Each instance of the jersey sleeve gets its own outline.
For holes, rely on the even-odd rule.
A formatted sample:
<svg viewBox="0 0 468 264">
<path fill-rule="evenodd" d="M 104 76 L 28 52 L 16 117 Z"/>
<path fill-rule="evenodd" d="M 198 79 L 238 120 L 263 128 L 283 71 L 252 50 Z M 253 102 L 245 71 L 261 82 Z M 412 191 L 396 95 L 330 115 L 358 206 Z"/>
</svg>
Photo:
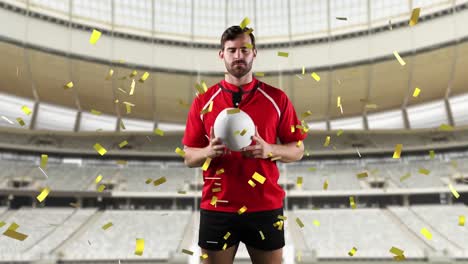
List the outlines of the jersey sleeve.
<svg viewBox="0 0 468 264">
<path fill-rule="evenodd" d="M 285 93 L 281 97 L 281 115 L 277 134 L 281 143 L 285 144 L 298 141 L 303 140 L 307 137 L 307 133 L 303 133 L 302 129 L 296 128 L 296 125 L 301 125 L 301 123 L 297 116 L 296 112 L 292 103 L 289 99 Z M 295 126 L 294 132 L 291 132 L 291 126 Z"/>
<path fill-rule="evenodd" d="M 200 102 L 199 98 L 195 98 L 191 106 L 188 114 L 184 136 L 182 140 L 182 144 L 188 147 L 194 147 L 199 148 L 206 147 L 209 142 L 206 136 L 207 134 L 203 123 L 200 116 Z"/>
</svg>

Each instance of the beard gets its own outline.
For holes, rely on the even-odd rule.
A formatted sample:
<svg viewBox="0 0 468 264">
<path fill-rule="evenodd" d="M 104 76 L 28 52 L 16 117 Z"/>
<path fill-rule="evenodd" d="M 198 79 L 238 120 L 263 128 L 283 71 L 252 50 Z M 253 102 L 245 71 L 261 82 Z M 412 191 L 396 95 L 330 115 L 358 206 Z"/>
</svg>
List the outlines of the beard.
<svg viewBox="0 0 468 264">
<path fill-rule="evenodd" d="M 237 78 L 240 78 L 244 76 L 251 71 L 253 62 L 253 60 L 249 61 L 251 62 L 241 61 L 236 61 L 231 64 L 225 61 L 225 65 L 228 72 L 233 76 Z"/>
</svg>

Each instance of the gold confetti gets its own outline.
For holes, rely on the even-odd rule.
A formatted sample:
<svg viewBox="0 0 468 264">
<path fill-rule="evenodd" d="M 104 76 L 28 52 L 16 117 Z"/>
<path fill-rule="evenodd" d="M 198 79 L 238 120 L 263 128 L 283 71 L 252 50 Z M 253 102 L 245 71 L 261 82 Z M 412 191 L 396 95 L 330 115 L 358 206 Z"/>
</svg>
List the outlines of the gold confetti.
<svg viewBox="0 0 468 264">
<path fill-rule="evenodd" d="M 401 182 L 409 178 L 410 176 L 411 178 L 411 174 L 410 173 L 406 173 L 405 175 L 400 177 L 400 182 Z"/>
<path fill-rule="evenodd" d="M 103 146 L 98 143 L 97 142 L 94 146 L 94 149 L 102 156 L 104 156 L 107 152 L 107 151 Z"/>
<path fill-rule="evenodd" d="M 12 223 L 3 234 L 4 235 L 11 238 L 21 241 L 23 241 L 29 236 L 15 231 L 17 230 L 19 226 L 15 223 Z"/>
<path fill-rule="evenodd" d="M 73 87 L 73 85 L 74 87 L 73 82 L 70 81 L 70 82 L 65 85 L 64 84 L 64 89 L 69 89 Z"/>
<path fill-rule="evenodd" d="M 282 230 L 283 229 L 284 221 L 281 220 L 276 222 L 272 225 L 275 227 L 279 230 Z"/>
<path fill-rule="evenodd" d="M 319 227 L 320 226 L 320 222 L 318 220 L 314 220 L 313 223 L 315 226 Z"/>
<path fill-rule="evenodd" d="M 248 129 L 243 129 L 239 134 L 241 135 L 239 136 L 244 136 L 246 134 L 247 130 Z"/>
<path fill-rule="evenodd" d="M 254 182 L 251 180 L 248 181 L 248 182 L 250 186 L 254 188 L 256 186 L 255 182 Z"/>
<path fill-rule="evenodd" d="M 262 240 L 265 240 L 265 237 L 262 231 L 260 230 L 259 232 Z"/>
<path fill-rule="evenodd" d="M 103 192 L 105 190 L 106 186 L 103 184 L 99 185 L 99 186 L 97 190 L 99 192 Z"/>
<path fill-rule="evenodd" d="M 255 180 L 261 184 L 265 184 L 264 183 L 266 179 L 265 177 L 260 174 L 256 172 L 255 172 L 252 177 Z"/>
<path fill-rule="evenodd" d="M 39 202 L 41 202 L 48 196 L 50 192 L 50 188 L 46 187 L 47 188 L 44 188 L 41 192 L 36 198 Z"/>
<path fill-rule="evenodd" d="M 213 101 L 210 101 L 209 105 L 204 109 L 200 111 L 200 114 L 205 114 L 211 112 L 213 108 Z"/>
<path fill-rule="evenodd" d="M 99 31 L 95 29 L 93 29 L 92 33 L 89 40 L 89 43 L 94 45 L 98 41 L 101 36 L 102 33 Z"/>
<path fill-rule="evenodd" d="M 403 145 L 401 144 L 396 144 L 393 156 L 393 159 L 399 159 L 401 157 L 401 153 Z"/>
<path fill-rule="evenodd" d="M 145 243 L 144 239 L 138 238 L 136 238 L 136 246 L 134 254 L 140 256 L 142 256 L 144 249 Z"/>
<path fill-rule="evenodd" d="M 48 160 L 48 155 L 46 154 L 41 154 L 41 160 L 40 167 L 45 170 L 47 166 Z"/>
<path fill-rule="evenodd" d="M 302 145 L 302 141 L 300 140 L 296 143 L 296 147 L 300 147 Z"/>
<path fill-rule="evenodd" d="M 153 180 L 150 178 L 148 178 L 145 182 L 146 184 L 150 184 Z"/>
<path fill-rule="evenodd" d="M 182 253 L 189 255 L 193 255 L 195 253 L 191 251 L 186 249 L 182 249 Z"/>
<path fill-rule="evenodd" d="M 31 109 L 30 108 L 26 106 L 22 106 L 22 108 L 21 108 L 23 112 L 27 115 L 31 115 L 32 113 Z"/>
<path fill-rule="evenodd" d="M 323 146 L 327 147 L 328 145 L 329 147 L 331 137 L 329 136 L 327 136 Z"/>
<path fill-rule="evenodd" d="M 95 115 L 99 115 L 103 114 L 99 111 L 92 109 L 91 108 L 91 112 L 90 110 L 91 114 Z"/>
<path fill-rule="evenodd" d="M 417 24 L 419 19 L 420 12 L 420 8 L 414 8 L 412 11 L 411 17 L 409 22 L 409 26 L 413 26 Z"/>
<path fill-rule="evenodd" d="M 286 57 L 290 56 L 289 55 L 289 53 L 288 52 L 284 52 L 278 51 L 277 54 L 277 56 Z"/>
<path fill-rule="evenodd" d="M 430 231 L 428 229 L 424 228 L 423 227 L 420 231 L 420 233 L 426 237 L 426 239 L 430 240 L 432 239 L 432 235 Z"/>
<path fill-rule="evenodd" d="M 257 72 L 256 71 L 255 76 L 260 77 L 264 77 L 265 75 L 265 73 L 261 72 Z"/>
<path fill-rule="evenodd" d="M 357 174 L 357 178 L 360 179 L 368 177 L 368 172 L 366 171 L 364 172 L 362 172 Z"/>
<path fill-rule="evenodd" d="M 356 246 L 355 248 L 354 246 L 348 253 L 349 256 L 354 256 L 356 254 L 357 250 Z"/>
<path fill-rule="evenodd" d="M 246 43 L 245 45 L 247 49 L 253 49 L 253 45 L 250 43 Z"/>
<path fill-rule="evenodd" d="M 224 169 L 222 168 L 216 171 L 216 175 L 218 175 L 224 173 Z"/>
<path fill-rule="evenodd" d="M 16 119 L 20 126 L 25 126 L 25 122 L 24 121 L 21 117 L 20 117 L 16 118 Z"/>
<path fill-rule="evenodd" d="M 213 188 L 212 191 L 213 193 L 220 192 L 221 192 L 221 188 L 219 187 L 215 188 Z"/>
<path fill-rule="evenodd" d="M 303 181 L 303 177 L 299 176 L 300 177 L 297 177 L 296 183 L 298 187 L 302 187 Z"/>
<path fill-rule="evenodd" d="M 247 17 L 246 17 L 241 21 L 240 25 L 241 29 L 244 29 L 246 26 L 250 24 L 250 19 Z"/>
<path fill-rule="evenodd" d="M 247 35 L 251 34 L 254 30 L 255 29 L 251 28 L 249 29 L 245 32 L 243 33 Z"/>
<path fill-rule="evenodd" d="M 328 188 L 328 184 L 329 186 L 328 180 L 325 180 L 324 184 L 323 185 L 323 190 L 327 190 Z"/>
<path fill-rule="evenodd" d="M 312 71 L 311 76 L 315 81 L 319 82 L 321 79 L 319 75 L 317 73 L 313 72 Z"/>
<path fill-rule="evenodd" d="M 128 146 L 128 141 L 126 140 L 123 141 L 119 143 L 119 148 L 122 148 L 126 146 L 127 144 Z"/>
<path fill-rule="evenodd" d="M 341 107 L 341 98 L 339 95 L 337 98 L 337 106 L 338 108 Z"/>
<path fill-rule="evenodd" d="M 230 114 L 236 114 L 240 112 L 240 109 L 238 108 L 233 108 L 235 109 L 231 109 L 227 110 L 227 114 L 229 115 Z"/>
<path fill-rule="evenodd" d="M 145 72 L 139 80 L 139 82 L 144 83 L 142 82 L 146 81 L 149 76 L 149 73 L 147 72 Z"/>
<path fill-rule="evenodd" d="M 457 200 L 460 196 L 458 192 L 456 190 L 452 185 L 453 184 L 449 184 L 448 186 L 453 195 Z"/>
<path fill-rule="evenodd" d="M 355 201 L 353 196 L 350 196 L 349 199 L 351 208 L 354 209 L 356 209 L 356 206 Z"/>
<path fill-rule="evenodd" d="M 226 250 L 227 246 L 227 244 L 226 242 L 223 246 L 222 250 L 224 250 L 222 251 Z"/>
<path fill-rule="evenodd" d="M 312 112 L 309 110 L 303 113 L 302 114 L 301 116 L 303 120 L 304 119 L 312 115 Z"/>
<path fill-rule="evenodd" d="M 208 157 L 208 159 L 207 157 L 202 167 L 203 172 L 204 171 L 208 171 L 207 170 L 210 164 L 212 159 Z"/>
<path fill-rule="evenodd" d="M 224 235 L 223 239 L 224 237 L 224 240 L 226 240 L 230 237 L 231 233 L 229 232 L 228 232 Z"/>
<path fill-rule="evenodd" d="M 117 159 L 116 164 L 122 165 L 126 165 L 127 163 L 127 161 L 125 160 L 118 160 Z"/>
<path fill-rule="evenodd" d="M 305 66 L 302 66 L 302 75 L 305 75 Z"/>
<path fill-rule="evenodd" d="M 134 77 L 139 73 L 135 70 L 133 70 L 129 76 L 130 78 Z"/>
<path fill-rule="evenodd" d="M 114 72 L 113 69 L 110 69 L 106 78 L 106 80 L 110 80 L 113 75 Z"/>
<path fill-rule="evenodd" d="M 400 64 L 402 66 L 406 65 L 405 61 L 402 59 L 397 51 L 393 51 L 393 53 L 396 58 Z"/>
<path fill-rule="evenodd" d="M 203 260 L 208 258 L 208 254 L 204 253 L 204 254 L 200 256 L 200 260 L 201 258 Z"/>
<path fill-rule="evenodd" d="M 403 256 L 404 252 L 404 251 L 396 247 L 392 247 L 389 251 L 389 252 L 394 254 L 395 255 L 399 256 Z"/>
<path fill-rule="evenodd" d="M 433 159 L 435 158 L 435 151 L 434 150 L 430 150 L 429 153 L 430 158 Z"/>
<path fill-rule="evenodd" d="M 377 104 L 366 104 L 365 107 L 369 109 L 376 109 L 377 108 Z"/>
<path fill-rule="evenodd" d="M 347 21 L 347 17 L 336 17 L 337 20 L 340 20 Z"/>
<path fill-rule="evenodd" d="M 218 200 L 216 196 L 213 196 L 210 202 L 211 205 L 215 206 L 217 202 L 217 200 Z"/>
<path fill-rule="evenodd" d="M 245 206 L 241 207 L 238 211 L 239 216 L 240 215 L 247 211 L 247 207 Z"/>
<path fill-rule="evenodd" d="M 114 225 L 113 224 L 112 222 L 108 222 L 108 223 L 102 226 L 103 231 L 104 230 L 106 230 Z"/>
<path fill-rule="evenodd" d="M 102 180 L 103 176 L 100 174 L 96 177 L 95 182 L 96 184 L 100 182 Z"/>
<path fill-rule="evenodd" d="M 464 226 L 465 224 L 465 216 L 464 215 L 460 215 L 459 218 L 458 226 L 459 225 L 460 226 Z"/>
<path fill-rule="evenodd" d="M 455 128 L 452 126 L 447 124 L 443 124 L 439 126 L 439 130 L 444 131 L 451 131 Z"/>
<path fill-rule="evenodd" d="M 295 126 L 293 125 L 291 125 L 291 133 L 294 133 L 295 131 Z"/>
<path fill-rule="evenodd" d="M 341 136 L 342 135 L 344 131 L 340 129 L 341 130 L 338 130 L 336 135 L 339 136 Z"/>
<path fill-rule="evenodd" d="M 413 97 L 415 97 L 415 98 L 419 96 L 421 90 L 420 89 L 416 87 L 413 93 Z"/>
<path fill-rule="evenodd" d="M 158 186 L 166 182 L 167 181 L 166 177 L 161 177 L 159 178 L 155 180 L 154 180 L 153 184 L 154 186 Z"/>
<path fill-rule="evenodd" d="M 304 226 L 303 222 L 297 217 L 295 220 L 296 220 L 296 222 L 299 226 L 299 227 L 303 228 Z"/>
<path fill-rule="evenodd" d="M 278 215 L 277 218 L 278 219 L 283 220 L 287 220 L 287 217 L 282 215 Z"/>
<path fill-rule="evenodd" d="M 423 168 L 419 168 L 419 173 L 426 175 L 429 175 L 430 173 L 431 172 L 427 169 Z"/>
<path fill-rule="evenodd" d="M 133 95 L 134 94 L 135 86 L 135 81 L 133 78 L 132 81 L 130 89 L 129 95 Z"/>
<path fill-rule="evenodd" d="M 181 156 L 182 157 L 186 156 L 185 155 L 185 152 L 183 150 L 178 147 L 177 147 L 175 151 L 175 152 Z"/>
<path fill-rule="evenodd" d="M 269 160 L 274 161 L 279 160 L 283 157 L 279 156 L 276 156 L 278 157 L 273 157 Z"/>
</svg>

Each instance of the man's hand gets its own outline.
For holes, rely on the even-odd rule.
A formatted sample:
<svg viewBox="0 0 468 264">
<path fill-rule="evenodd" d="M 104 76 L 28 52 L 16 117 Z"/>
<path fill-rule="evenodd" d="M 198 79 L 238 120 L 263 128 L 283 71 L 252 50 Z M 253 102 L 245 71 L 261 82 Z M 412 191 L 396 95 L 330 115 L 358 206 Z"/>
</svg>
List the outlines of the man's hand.
<svg viewBox="0 0 468 264">
<path fill-rule="evenodd" d="M 254 145 L 248 146 L 242 149 L 241 150 L 242 155 L 246 157 L 260 158 L 263 159 L 269 158 L 268 154 L 272 152 L 273 148 L 272 148 L 271 144 L 267 143 L 259 134 L 256 126 L 256 132 L 254 136 L 252 136 L 252 139 L 257 143 Z"/>
<path fill-rule="evenodd" d="M 205 149 L 206 153 L 205 156 L 213 159 L 213 158 L 221 156 L 225 154 L 227 149 L 225 144 L 223 144 L 220 138 L 215 137 L 213 127 L 211 127 L 210 132 L 209 144 Z"/>
</svg>

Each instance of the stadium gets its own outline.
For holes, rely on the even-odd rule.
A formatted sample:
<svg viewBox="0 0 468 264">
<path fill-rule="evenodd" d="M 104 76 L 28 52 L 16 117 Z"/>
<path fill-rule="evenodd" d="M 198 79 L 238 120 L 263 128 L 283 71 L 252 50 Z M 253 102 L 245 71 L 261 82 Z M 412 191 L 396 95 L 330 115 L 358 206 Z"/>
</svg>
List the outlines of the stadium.
<svg viewBox="0 0 468 264">
<path fill-rule="evenodd" d="M 191 168 L 185 164 L 183 139 L 192 102 L 226 77 L 225 65 L 218 57 L 221 36 L 226 28 L 236 25 L 252 27 L 258 53 L 252 68 L 255 78 L 280 89 L 289 97 L 301 122 L 290 128 L 307 132 L 302 159 L 295 162 L 274 161 L 281 172 L 278 183 L 285 192 L 283 218 L 285 245 L 282 252 L 282 263 L 442 263 L 468 263 L 468 231 L 465 224 L 468 208 L 468 29 L 468 0 L 88 0 L 0 0 L 0 263 L 75 264 L 106 263 L 202 263 L 204 257 L 198 245 L 201 198 L 205 180 L 202 168 Z M 252 263 L 247 247 L 241 242 L 233 263 Z"/>
</svg>

